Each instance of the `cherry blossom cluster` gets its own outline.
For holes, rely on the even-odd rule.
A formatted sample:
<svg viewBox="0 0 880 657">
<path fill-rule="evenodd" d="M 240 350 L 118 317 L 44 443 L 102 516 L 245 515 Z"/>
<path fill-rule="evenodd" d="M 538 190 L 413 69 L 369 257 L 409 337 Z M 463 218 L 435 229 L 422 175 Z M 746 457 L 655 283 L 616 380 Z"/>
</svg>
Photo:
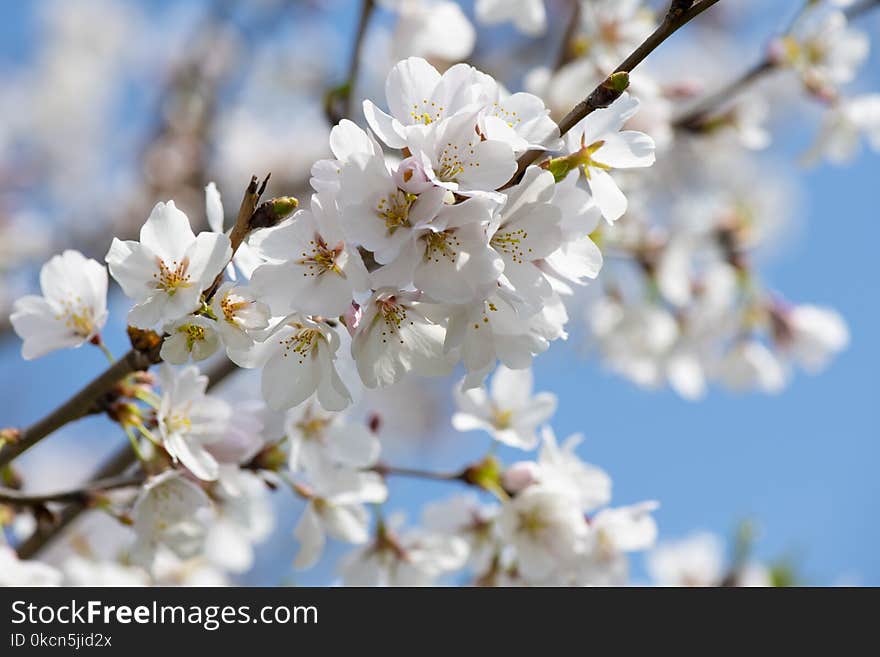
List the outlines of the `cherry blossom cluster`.
<svg viewBox="0 0 880 657">
<path fill-rule="evenodd" d="M 485 430 L 498 443 L 530 451 L 540 447 L 536 458 L 504 465 L 491 454 L 448 479 L 454 485 L 468 484 L 480 493 L 460 494 L 425 508 L 420 528 L 403 529 L 399 513 L 385 518 L 382 508 L 388 497 L 386 478 L 396 473 L 380 461 L 381 445 L 373 422 L 356 422 L 353 416 L 323 411 L 312 399 L 280 416 L 252 403 L 232 405 L 204 391 L 207 381 L 193 365 L 177 370 L 163 364 L 158 379 L 159 393 L 144 385 L 138 398 L 146 402 L 137 449 L 146 470 L 153 473 L 139 492 L 108 496 L 103 506 L 131 526 L 131 536 L 115 557 L 79 556 L 68 559 L 58 567 L 18 560 L 11 549 L 0 550 L 2 584 L 108 584 L 221 583 L 253 566 L 255 545 L 265 539 L 275 523 L 268 498 L 270 488 L 288 488 L 305 503 L 293 534 L 299 546 L 293 566 L 307 570 L 319 561 L 328 538 L 356 546 L 337 566 L 342 583 L 350 585 L 430 585 L 460 577 L 482 585 L 607 585 L 627 582 L 627 553 L 651 548 L 658 533 L 650 512 L 658 506 L 653 502 L 610 508 L 611 478 L 602 470 L 581 460 L 574 451 L 583 437 L 574 435 L 559 445 L 547 422 L 557 407 L 552 393 L 533 394 L 531 371 L 499 368 L 489 388 L 455 389 L 458 410 L 451 421 L 457 430 Z"/>
</svg>

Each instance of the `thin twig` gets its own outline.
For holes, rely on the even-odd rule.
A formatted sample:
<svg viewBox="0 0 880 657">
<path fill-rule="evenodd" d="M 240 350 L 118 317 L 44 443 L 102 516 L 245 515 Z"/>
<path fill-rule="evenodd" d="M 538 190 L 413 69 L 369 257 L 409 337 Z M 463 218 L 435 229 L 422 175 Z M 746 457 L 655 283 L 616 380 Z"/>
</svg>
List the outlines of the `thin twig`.
<svg viewBox="0 0 880 657">
<path fill-rule="evenodd" d="M 395 466 L 380 463 L 374 466 L 372 469 L 383 476 L 400 476 L 414 478 L 442 481 L 459 481 L 466 482 L 465 475 L 465 471 L 450 473 L 436 472 L 419 469 Z"/>
<path fill-rule="evenodd" d="M 28 427 L 20 431 L 12 442 L 8 439 L 0 450 L 0 468 L 5 466 L 47 436 L 68 423 L 79 419 L 93 412 L 96 402 L 109 393 L 118 382 L 126 376 L 136 371 L 148 369 L 152 363 L 150 358 L 143 352 L 132 349 L 64 403 L 44 417 Z"/>
<path fill-rule="evenodd" d="M 0 502 L 20 507 L 25 506 L 41 506 L 50 502 L 72 502 L 85 503 L 97 494 L 101 492 L 139 485 L 145 480 L 145 474 L 142 472 L 129 475 L 123 475 L 101 479 L 96 479 L 76 488 L 49 493 L 35 494 L 30 494 L 6 488 L 0 488 Z"/>
<path fill-rule="evenodd" d="M 781 66 L 767 53 L 763 58 L 754 64 L 740 75 L 717 90 L 698 100 L 686 111 L 672 121 L 672 125 L 676 128 L 686 130 L 699 128 L 706 117 L 754 83 Z M 880 0 L 864 0 L 848 7 L 843 11 L 848 20 L 852 20 L 872 9 L 880 6 Z M 790 32 L 805 9 L 809 7 L 810 3 L 806 3 L 797 14 L 786 30 L 785 35 Z"/>
<path fill-rule="evenodd" d="M 575 58 L 575 50 L 573 46 L 574 38 L 580 21 L 581 9 L 581 4 L 580 0 L 569 0 L 571 7 L 571 12 L 566 26 L 563 35 L 560 46 L 553 69 L 557 71 L 570 62 Z"/>
<path fill-rule="evenodd" d="M 344 83 L 328 92 L 325 104 L 325 112 L 330 123 L 334 125 L 344 118 L 350 118 L 353 114 L 353 107 L 354 93 L 358 78 L 361 59 L 360 55 L 370 18 L 375 7 L 375 0 L 363 0 L 347 69 L 347 76 Z"/>
<path fill-rule="evenodd" d="M 629 73 L 668 38 L 686 24 L 707 9 L 715 4 L 720 0 L 701 0 L 695 3 L 687 1 L 673 0 L 669 10 L 661 23 L 654 32 L 650 35 L 601 83 L 585 98 L 572 109 L 559 123 L 559 135 L 564 135 L 581 120 L 595 110 L 608 106 L 621 95 L 622 90 L 617 91 L 611 77 L 621 73 Z M 512 179 L 502 189 L 510 186 L 519 180 L 527 167 L 543 154 L 543 150 L 531 150 L 522 154 L 517 161 L 517 171 Z"/>
</svg>

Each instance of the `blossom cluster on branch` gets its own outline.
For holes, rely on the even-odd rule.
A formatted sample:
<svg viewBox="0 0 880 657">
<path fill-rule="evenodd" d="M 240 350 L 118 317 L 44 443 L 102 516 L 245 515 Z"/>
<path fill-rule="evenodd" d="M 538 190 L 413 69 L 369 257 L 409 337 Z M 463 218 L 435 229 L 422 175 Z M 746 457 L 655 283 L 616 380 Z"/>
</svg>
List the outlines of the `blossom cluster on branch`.
<svg viewBox="0 0 880 657">
<path fill-rule="evenodd" d="M 572 2 L 573 14 L 556 64 L 531 70 L 516 93 L 464 60 L 473 48 L 474 30 L 456 4 L 442 0 L 367 0 L 358 29 L 349 81 L 326 94 L 328 117 L 354 105 L 360 43 L 374 5 L 396 14 L 390 50 L 402 56 L 385 77 L 383 101 L 364 100 L 360 112 L 337 121 L 329 131 L 329 155 L 310 166 L 308 200 L 284 196 L 259 203 L 268 181 L 253 180 L 230 227 L 215 183 L 204 186 L 204 232 L 171 200 L 156 203 L 135 239 L 113 238 L 102 263 L 70 248 L 48 259 L 40 273 L 41 294 L 18 298 L 9 317 L 27 360 L 86 344 L 97 345 L 122 373 L 90 399 L 64 406 L 33 429 L 0 431 L 0 526 L 19 536 L 50 531 L 63 503 L 102 511 L 130 535 L 122 549 L 110 556 L 80 555 L 57 564 L 21 559 L 11 547 L 0 546 L 0 584 L 128 584 L 223 583 L 253 567 L 256 548 L 275 528 L 269 491 L 287 490 L 300 501 L 294 566 L 307 570 L 322 560 L 328 538 L 354 546 L 336 567 L 341 583 L 356 585 L 428 585 L 453 581 L 489 585 L 616 585 L 628 582 L 628 554 L 655 546 L 654 500 L 612 507 L 609 475 L 578 457 L 579 434 L 558 442 L 548 423 L 557 406 L 552 392 L 533 393 L 532 361 L 570 333 L 569 317 L 577 315 L 604 365 L 642 387 L 670 386 L 686 399 L 698 399 L 714 381 L 736 390 L 779 391 L 796 367 L 817 372 L 849 343 L 845 320 L 826 306 L 792 303 L 763 282 L 755 262 L 779 232 L 784 190 L 756 184 L 759 151 L 772 139 L 762 98 L 739 92 L 765 74 L 788 72 L 828 110 L 819 140 L 808 155 L 842 162 L 854 153 L 861 132 L 878 148 L 880 121 L 876 94 L 846 99 L 840 90 L 867 56 L 867 38 L 848 24 L 852 9 L 839 2 L 810 2 L 754 69 L 715 97 L 701 81 L 634 67 L 685 22 L 716 2 L 677 3 L 660 19 L 639 2 Z M 365 395 L 422 377 L 456 376 L 454 429 L 489 433 L 493 442 L 484 456 L 451 473 L 395 466 L 388 461 L 380 416 L 360 414 Z M 28 449 L 68 421 L 103 413 L 127 435 L 132 456 L 115 478 L 44 496 L 20 493 L 9 449 Z M 771 571 L 743 558 L 726 567 L 714 539 L 699 536 L 652 553 L 648 568 L 660 584 L 771 584 Z M 416 528 L 390 508 L 388 480 L 414 476 L 471 490 L 427 506 Z M 529 37 L 543 34 L 548 23 L 543 0 L 476 0 L 475 15 L 483 25 L 510 21 Z M 224 359 L 259 374 L 261 393 L 230 401 L 213 392 L 198 364 Z M 103 340 L 110 278 L 132 304 L 126 318 L 135 359 L 116 361 Z M 498 445 L 535 454 L 505 464 L 495 451 Z"/>
</svg>

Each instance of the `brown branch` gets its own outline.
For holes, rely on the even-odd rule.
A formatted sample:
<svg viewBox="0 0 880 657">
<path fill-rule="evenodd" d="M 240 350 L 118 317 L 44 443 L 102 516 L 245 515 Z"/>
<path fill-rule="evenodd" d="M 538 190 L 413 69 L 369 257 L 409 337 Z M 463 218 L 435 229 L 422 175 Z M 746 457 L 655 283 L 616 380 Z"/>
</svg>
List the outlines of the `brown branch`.
<svg viewBox="0 0 880 657">
<path fill-rule="evenodd" d="M 399 476 L 440 481 L 459 481 L 467 483 L 465 474 L 467 470 L 459 472 L 449 473 L 436 472 L 412 468 L 395 466 L 379 463 L 372 468 L 372 470 L 383 476 Z"/>
<path fill-rule="evenodd" d="M 94 412 L 96 402 L 109 393 L 119 381 L 129 374 L 138 371 L 148 369 L 153 362 L 147 354 L 136 349 L 132 349 L 63 404 L 38 421 L 19 432 L 7 430 L 7 441 L 0 449 L 0 468 L 5 466 L 44 438 L 63 426 Z"/>
<path fill-rule="evenodd" d="M 574 59 L 576 55 L 573 45 L 575 34 L 576 34 L 581 15 L 581 4 L 580 0 L 569 0 L 571 7 L 571 11 L 561 42 L 559 51 L 553 69 L 557 71 Z"/>
<path fill-rule="evenodd" d="M 669 37 L 705 10 L 716 4 L 720 0 L 700 0 L 695 3 L 688 0 L 673 0 L 667 13 L 660 25 L 601 83 L 585 98 L 572 109 L 558 124 L 560 135 L 564 135 L 585 117 L 597 109 L 607 107 L 622 94 L 619 79 L 620 74 L 628 74 Z M 502 189 L 509 187 L 519 180 L 527 167 L 544 153 L 540 150 L 530 150 L 521 155 L 517 162 L 517 171 L 514 176 Z"/>
<path fill-rule="evenodd" d="M 354 41 L 349 58 L 346 80 L 339 86 L 329 91 L 325 99 L 325 113 L 329 122 L 334 125 L 344 118 L 350 118 L 353 114 L 353 103 L 355 87 L 359 73 L 360 63 L 360 54 L 370 18 L 375 7 L 375 0 L 362 0 L 361 11 L 355 33 Z"/>
<path fill-rule="evenodd" d="M 96 479 L 76 488 L 49 493 L 35 494 L 30 494 L 7 488 L 0 488 L 0 503 L 10 504 L 15 507 L 32 506 L 41 506 L 50 502 L 76 502 L 80 504 L 87 504 L 90 499 L 101 492 L 139 485 L 145 480 L 145 474 L 142 472 L 129 475 L 123 475 L 101 479 Z"/>
<path fill-rule="evenodd" d="M 70 525 L 87 507 L 82 500 L 74 500 L 61 509 L 53 526 L 49 528 L 39 529 L 19 546 L 17 550 L 19 557 L 23 559 L 31 558 L 58 538 L 66 527 Z M 137 463 L 137 459 L 127 439 L 125 443 L 104 462 L 93 474 L 89 481 L 95 482 L 121 476 Z M 207 389 L 210 390 L 238 369 L 236 365 L 227 359 L 223 360 L 206 372 L 209 379 Z"/>
<path fill-rule="evenodd" d="M 709 115 L 751 85 L 780 67 L 779 62 L 775 61 L 768 53 L 765 56 L 736 78 L 717 90 L 696 101 L 689 109 L 673 120 L 672 124 L 674 128 L 685 130 L 698 130 Z M 864 0 L 846 8 L 844 13 L 849 21 L 880 5 L 880 0 Z M 798 17 L 810 4 L 806 4 L 797 15 Z M 785 32 L 790 32 L 795 23 L 791 24 Z"/>
</svg>

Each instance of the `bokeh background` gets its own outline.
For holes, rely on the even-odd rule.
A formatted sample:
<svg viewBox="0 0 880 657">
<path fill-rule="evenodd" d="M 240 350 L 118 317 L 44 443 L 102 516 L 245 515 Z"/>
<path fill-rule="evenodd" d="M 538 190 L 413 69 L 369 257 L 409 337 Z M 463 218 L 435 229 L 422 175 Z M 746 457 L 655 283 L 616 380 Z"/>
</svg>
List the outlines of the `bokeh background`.
<svg viewBox="0 0 880 657">
<path fill-rule="evenodd" d="M 325 154 L 328 128 L 322 109 L 322 93 L 343 79 L 359 9 L 355 0 L 218 2 L 36 0 L 0 3 L 0 255 L 5 271 L 3 303 L 35 287 L 35 274 L 45 256 L 71 245 L 100 258 L 112 235 L 136 231 L 154 202 L 174 197 L 194 220 L 204 221 L 202 187 L 216 179 L 230 211 L 251 173 L 273 172 L 270 193 L 304 196 L 309 164 Z M 880 584 L 880 384 L 880 319 L 876 267 L 880 230 L 877 196 L 880 172 L 878 154 L 865 151 L 846 168 L 797 164 L 815 134 L 816 116 L 803 106 L 773 115 L 773 143 L 762 162 L 794 183 L 794 221 L 760 266 L 764 281 L 793 300 L 832 305 L 848 320 L 851 346 L 821 376 L 798 375 L 780 395 L 734 394 L 714 388 L 702 402 L 686 402 L 669 391 L 645 391 L 603 370 L 586 343 L 580 316 L 572 316 L 572 336 L 535 361 L 536 388 L 557 393 L 560 407 L 553 422 L 557 435 L 586 434 L 580 455 L 612 474 L 616 505 L 657 498 L 661 539 L 677 538 L 699 528 L 729 536 L 739 522 L 750 518 L 759 530 L 754 550 L 759 558 L 788 561 L 806 584 Z M 454 433 L 449 426 L 452 380 L 399 389 L 374 401 L 390 420 L 384 436 L 393 462 L 449 470 L 485 453 L 488 436 Z M 19 358 L 19 340 L 4 327 L 0 343 L 0 426 L 32 422 L 103 367 L 102 354 L 90 348 L 57 353 L 28 364 Z M 675 55 L 696 42 L 706 58 L 725 57 L 730 77 L 758 58 L 766 39 L 789 18 L 800 2 L 723 1 L 709 27 L 689 27 L 659 52 L 654 66 L 688 67 Z M 91 418 L 68 427 L 21 459 L 21 469 L 32 488 L 60 487 L 77 481 L 125 438 L 104 420 Z M 341 546 L 333 546 L 318 568 L 303 574 L 291 570 L 298 503 L 277 491 L 278 526 L 273 538 L 259 548 L 256 567 L 240 581 L 259 585 L 327 583 Z M 528 40 L 507 27 L 479 28 L 475 61 L 516 89 L 527 67 L 545 58 L 564 17 L 559 2 L 550 1 L 550 32 L 545 40 Z M 380 12 L 369 30 L 359 93 L 380 99 L 388 58 L 383 43 L 392 17 Z M 415 515 L 423 502 L 445 493 L 436 484 L 396 479 L 388 507 Z M 124 333 L 125 300 L 114 294 L 105 340 L 117 354 L 127 348 Z M 873 51 L 855 87 L 880 90 L 880 52 Z M 258 397 L 257 379 L 244 373 L 229 394 Z M 880 37 L 880 11 L 859 20 L 859 28 Z M 713 35 L 698 30 L 725 30 L 724 48 L 713 49 Z M 640 557 L 632 563 L 636 581 L 645 577 Z"/>
</svg>

